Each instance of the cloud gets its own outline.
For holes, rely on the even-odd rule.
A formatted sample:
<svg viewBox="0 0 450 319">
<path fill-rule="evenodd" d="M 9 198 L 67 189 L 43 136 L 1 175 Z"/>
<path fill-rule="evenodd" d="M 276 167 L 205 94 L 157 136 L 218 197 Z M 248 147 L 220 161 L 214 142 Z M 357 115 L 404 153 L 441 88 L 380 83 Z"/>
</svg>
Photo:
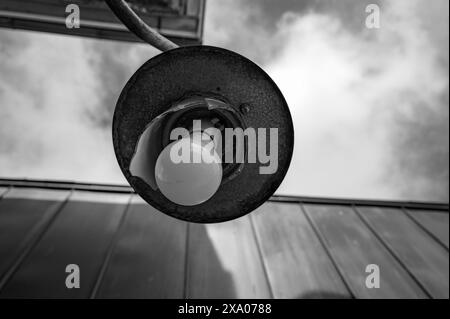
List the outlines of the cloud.
<svg viewBox="0 0 450 319">
<path fill-rule="evenodd" d="M 0 30 L 0 72 L 1 76 L 0 81 L 0 176 L 74 180 L 97 182 L 125 182 L 117 164 L 112 146 L 111 127 L 112 115 L 117 97 L 126 81 L 138 67 L 148 56 L 149 51 L 140 45 L 120 44 L 107 41 L 96 41 L 82 38 L 7 30 Z"/>
<path fill-rule="evenodd" d="M 235 2 L 228 8 L 223 3 L 209 17 L 206 39 L 215 44 L 223 45 L 256 59 L 278 84 L 290 106 L 296 134 L 295 152 L 290 170 L 278 192 L 290 194 L 448 201 L 448 58 L 448 40 L 436 26 L 448 25 L 448 18 L 438 12 L 445 12 L 446 2 L 426 8 L 417 1 L 380 2 L 382 27 L 376 30 L 367 29 L 364 23 L 366 16 L 364 2 L 344 1 L 330 2 L 312 1 L 296 11 L 283 13 L 271 33 L 267 32 L 264 24 L 253 23 L 258 19 L 273 19 L 273 10 L 252 10 L 252 5 Z M 251 39 L 251 48 L 247 50 L 238 39 Z M 230 33 L 226 33 L 229 24 L 224 21 L 233 21 Z"/>
<path fill-rule="evenodd" d="M 229 0 L 207 2 L 204 43 L 232 49 L 259 63 L 276 81 L 290 105 L 296 135 L 295 153 L 290 170 L 278 193 L 302 195 L 408 199 L 448 201 L 448 1 L 443 0 L 426 3 L 422 1 L 376 1 L 381 7 L 381 29 L 371 31 L 364 26 L 366 1 L 343 0 L 337 1 L 314 0 L 304 1 Z M 0 176 L 66 179 L 97 182 L 124 182 L 113 152 L 111 137 L 112 112 L 123 85 L 141 64 L 156 53 L 150 46 L 0 29 Z"/>
</svg>

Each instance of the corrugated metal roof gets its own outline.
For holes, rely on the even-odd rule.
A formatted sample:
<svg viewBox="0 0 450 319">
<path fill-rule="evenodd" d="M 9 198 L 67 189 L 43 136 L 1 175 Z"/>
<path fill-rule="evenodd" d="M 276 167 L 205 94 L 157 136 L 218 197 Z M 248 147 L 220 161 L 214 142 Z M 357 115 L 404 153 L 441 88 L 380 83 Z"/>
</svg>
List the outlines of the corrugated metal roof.
<svg viewBox="0 0 450 319">
<path fill-rule="evenodd" d="M 230 222 L 215 224 L 191 224 L 171 218 L 157 211 L 142 201 L 129 187 L 65 182 L 10 180 L 2 179 L 0 185 L 0 297 L 129 298 L 312 298 L 316 297 L 397 298 L 449 298 L 449 225 L 448 204 L 276 196 L 251 214 Z M 82 286 L 78 289 L 67 289 L 65 285 L 66 274 L 65 269 L 67 264 L 77 264 L 80 268 Z M 380 270 L 380 288 L 368 289 L 365 284 L 367 264 L 377 264 Z"/>
</svg>

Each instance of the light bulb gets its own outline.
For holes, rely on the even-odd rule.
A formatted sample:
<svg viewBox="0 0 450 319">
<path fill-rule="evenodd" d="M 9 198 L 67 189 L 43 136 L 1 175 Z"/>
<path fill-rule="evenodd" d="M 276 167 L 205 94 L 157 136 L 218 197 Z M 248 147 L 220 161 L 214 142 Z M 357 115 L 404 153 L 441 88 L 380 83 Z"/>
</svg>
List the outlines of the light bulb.
<svg viewBox="0 0 450 319">
<path fill-rule="evenodd" d="M 158 157 L 155 166 L 155 179 L 159 189 L 164 196 L 171 201 L 180 205 L 191 206 L 200 204 L 206 201 L 214 195 L 220 186 L 222 178 L 222 171 L 221 160 L 217 152 L 206 147 L 206 143 L 197 140 L 191 136 L 173 142 L 165 147 Z M 179 158 L 184 156 L 185 160 L 188 154 L 190 159 L 186 162 L 180 162 Z M 180 152 L 188 152 L 181 155 Z M 196 161 L 193 159 L 202 159 Z"/>
</svg>

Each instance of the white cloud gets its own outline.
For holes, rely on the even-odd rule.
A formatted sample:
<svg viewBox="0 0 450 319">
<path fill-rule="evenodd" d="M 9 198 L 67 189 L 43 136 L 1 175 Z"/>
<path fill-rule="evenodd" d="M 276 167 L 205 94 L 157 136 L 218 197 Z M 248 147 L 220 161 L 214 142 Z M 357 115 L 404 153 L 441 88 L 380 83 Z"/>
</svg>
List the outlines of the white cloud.
<svg viewBox="0 0 450 319">
<path fill-rule="evenodd" d="M 290 107 L 295 129 L 295 147 L 293 160 L 288 174 L 278 193 L 308 195 L 435 200 L 449 200 L 444 193 L 448 186 L 445 182 L 445 173 L 448 180 L 448 167 L 440 165 L 444 178 L 439 180 L 427 172 L 422 174 L 420 166 L 431 166 L 435 164 L 435 157 L 448 154 L 448 146 L 439 145 L 445 139 L 445 117 L 448 112 L 442 104 L 442 95 L 448 94 L 448 75 L 439 63 L 439 58 L 449 52 L 440 52 L 432 41 L 436 31 L 429 33 L 423 24 L 443 8 L 436 6 L 427 13 L 418 1 L 383 2 L 381 14 L 382 28 L 369 30 L 361 26 L 360 31 L 347 27 L 348 21 L 343 20 L 344 15 L 316 10 L 299 13 L 285 13 L 277 27 L 277 31 L 269 35 L 256 25 L 251 27 L 248 18 L 256 15 L 263 19 L 262 13 L 242 5 L 237 9 L 220 7 L 216 14 L 223 13 L 233 24 L 232 29 L 241 31 L 229 33 L 228 38 L 222 35 L 216 43 L 216 33 L 225 28 L 224 19 L 211 19 L 208 39 L 214 44 L 224 44 L 241 49 L 241 44 L 233 41 L 237 38 L 252 38 L 250 55 L 256 54 L 253 43 L 259 43 L 259 50 L 274 52 L 268 61 L 264 58 L 264 69 L 271 75 L 282 91 Z M 425 116 L 431 112 L 441 114 L 444 124 L 436 133 L 439 137 L 434 157 L 421 156 L 434 146 L 423 143 L 411 148 L 412 131 L 417 122 L 433 120 Z M 427 122 L 421 133 L 426 134 L 435 123 Z M 408 152 L 414 152 L 418 155 L 413 161 L 408 157 Z M 407 170 L 400 164 L 410 161 L 411 169 Z M 409 118 L 411 125 L 400 124 Z M 355 21 L 365 21 L 360 17 L 356 17 Z M 366 15 L 362 8 L 361 15 Z"/>
<path fill-rule="evenodd" d="M 262 23 L 266 14 L 257 1 L 208 1 L 204 43 L 232 49 L 258 62 L 276 81 L 289 103 L 296 133 L 295 153 L 290 170 L 278 193 L 286 194 L 435 200 L 448 198 L 448 161 L 448 1 L 439 1 L 440 5 L 424 6 L 419 0 L 382 2 L 381 30 L 356 30 L 354 20 L 351 29 L 341 13 L 350 2 L 344 1 L 340 9 L 327 11 L 323 1 L 319 9 L 309 6 L 308 11 L 284 14 L 278 25 L 271 28 Z M 125 182 L 114 157 L 110 133 L 111 111 L 124 83 L 145 60 L 156 53 L 147 46 L 114 43 L 80 38 L 5 30 L 0 30 L 0 176 L 66 179 L 99 182 Z M 359 17 L 355 21 L 365 21 Z"/>
<path fill-rule="evenodd" d="M 1 53 L 3 61 L 0 65 L 2 76 L 0 80 L 1 121 L 0 132 L 1 137 L 0 152 L 0 176 L 73 180 L 97 182 L 126 182 L 119 169 L 114 154 L 110 129 L 95 124 L 89 115 L 114 106 L 103 106 L 103 91 L 107 91 L 96 67 L 96 53 L 92 49 L 94 42 L 87 39 L 17 31 L 1 30 L 1 35 L 7 44 L 3 47 Z M 142 60 L 142 56 L 131 61 L 131 69 L 135 69 Z M 104 46 L 108 47 L 112 44 L 104 41 Z M 129 50 L 132 57 L 136 50 Z M 116 90 L 119 95 L 121 87 Z"/>
</svg>

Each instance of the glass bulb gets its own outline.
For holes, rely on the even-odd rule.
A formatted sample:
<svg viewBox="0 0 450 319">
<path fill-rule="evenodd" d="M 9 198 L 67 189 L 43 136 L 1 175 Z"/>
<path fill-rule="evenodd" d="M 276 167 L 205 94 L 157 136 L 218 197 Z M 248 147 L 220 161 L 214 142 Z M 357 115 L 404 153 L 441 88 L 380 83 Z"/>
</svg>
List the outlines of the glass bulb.
<svg viewBox="0 0 450 319">
<path fill-rule="evenodd" d="M 191 206 L 200 204 L 206 201 L 214 195 L 220 186 L 222 178 L 222 170 L 221 159 L 214 149 L 207 148 L 205 143 L 193 139 L 192 135 L 173 142 L 165 147 L 158 157 L 155 166 L 155 173 L 156 183 L 159 189 L 164 196 L 171 201 L 180 205 Z M 180 162 L 180 158 L 189 155 L 189 161 Z M 196 161 L 193 159 L 202 159 Z M 180 154 L 187 151 L 187 153 Z"/>
</svg>

